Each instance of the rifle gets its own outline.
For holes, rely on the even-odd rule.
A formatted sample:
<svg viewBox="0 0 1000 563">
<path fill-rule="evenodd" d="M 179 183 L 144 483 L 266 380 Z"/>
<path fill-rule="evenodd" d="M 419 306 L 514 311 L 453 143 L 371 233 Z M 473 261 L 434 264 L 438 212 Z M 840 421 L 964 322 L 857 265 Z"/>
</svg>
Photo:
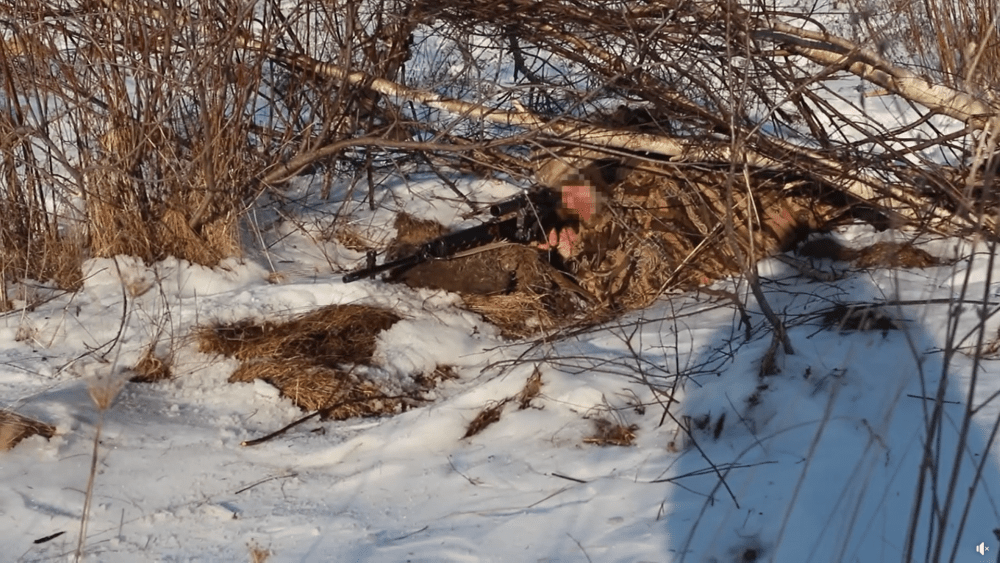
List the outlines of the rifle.
<svg viewBox="0 0 1000 563">
<path fill-rule="evenodd" d="M 453 259 L 462 252 L 500 241 L 506 241 L 525 244 L 534 241 L 545 241 L 547 230 L 557 226 L 558 220 L 556 212 L 558 195 L 550 189 L 544 188 L 509 198 L 490 206 L 491 219 L 479 225 L 444 235 L 420 245 L 415 252 L 408 256 L 376 265 L 376 251 L 367 252 L 367 266 L 349 273 L 343 277 L 344 283 L 350 283 L 366 277 L 373 278 L 380 273 L 409 268 L 428 261 Z M 512 214 L 509 218 L 501 219 Z"/>
</svg>

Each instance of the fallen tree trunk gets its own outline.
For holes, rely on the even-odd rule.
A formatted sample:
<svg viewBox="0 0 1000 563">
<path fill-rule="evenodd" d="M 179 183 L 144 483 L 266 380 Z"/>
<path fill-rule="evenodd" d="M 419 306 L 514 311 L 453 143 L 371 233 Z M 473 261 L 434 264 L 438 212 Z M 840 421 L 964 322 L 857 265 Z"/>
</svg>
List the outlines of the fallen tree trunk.
<svg viewBox="0 0 1000 563">
<path fill-rule="evenodd" d="M 754 39 L 771 41 L 780 45 L 792 53 L 800 55 L 820 64 L 843 68 L 859 77 L 906 99 L 919 104 L 932 111 L 956 119 L 976 129 L 993 131 L 1000 127 L 1000 109 L 968 93 L 939 84 L 932 83 L 930 78 L 893 65 L 872 51 L 863 48 L 845 39 L 822 32 L 812 31 L 792 26 L 779 21 L 770 21 L 765 24 L 771 28 L 753 31 L 751 35 Z"/>
<path fill-rule="evenodd" d="M 315 60 L 304 54 L 268 46 L 254 39 L 243 39 L 244 46 L 305 72 L 368 88 L 391 99 L 413 101 L 469 119 L 478 119 L 500 125 L 518 127 L 551 137 L 560 143 L 594 149 L 615 149 L 637 155 L 653 153 L 668 157 L 675 162 L 699 162 L 732 163 L 757 169 L 786 170 L 788 158 L 806 162 L 797 168 L 817 172 L 815 179 L 842 191 L 852 197 L 900 217 L 902 221 L 927 222 L 928 218 L 947 223 L 958 223 L 962 227 L 970 227 L 975 224 L 965 213 L 956 215 L 951 211 L 928 205 L 910 192 L 884 182 L 862 170 L 844 171 L 842 163 L 831 160 L 807 148 L 776 138 L 769 138 L 768 142 L 776 148 L 776 155 L 765 154 L 744 146 L 733 152 L 731 143 L 723 141 L 710 142 L 700 139 L 673 138 L 630 130 L 626 131 L 611 129 L 564 117 L 546 120 L 515 103 L 516 110 L 504 110 L 446 97 L 435 93 L 409 87 L 357 71 L 352 72 L 333 64 Z M 347 146 L 357 145 L 396 146 L 400 148 L 420 148 L 421 143 L 368 142 L 363 139 L 357 141 L 345 140 L 298 156 L 280 170 L 264 177 L 264 184 L 288 177 L 288 172 L 302 168 Z M 431 144 L 422 148 L 435 149 Z"/>
</svg>

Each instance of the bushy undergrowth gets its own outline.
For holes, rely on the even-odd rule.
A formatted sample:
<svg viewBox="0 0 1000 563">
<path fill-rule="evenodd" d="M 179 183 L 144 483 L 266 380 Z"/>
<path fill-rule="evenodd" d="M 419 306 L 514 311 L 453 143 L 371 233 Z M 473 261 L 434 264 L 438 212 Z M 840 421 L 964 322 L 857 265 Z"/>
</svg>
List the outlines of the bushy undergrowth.
<svg viewBox="0 0 1000 563">
<path fill-rule="evenodd" d="M 378 200 L 378 165 L 400 178 L 416 166 L 437 172 L 463 171 L 524 181 L 535 171 L 529 152 L 560 160 L 579 148 L 636 161 L 634 169 L 661 170 L 653 184 L 661 188 L 667 168 L 676 188 L 660 209 L 677 217 L 657 223 L 672 237 L 685 239 L 678 271 L 709 254 L 723 254 L 724 272 L 744 274 L 778 336 L 785 333 L 756 284 L 757 235 L 789 194 L 822 202 L 831 217 L 861 219 L 880 226 L 985 238 L 996 251 L 1000 62 L 995 1 L 905 3 L 905 20 L 888 40 L 868 4 L 848 4 L 854 43 L 815 31 L 808 14 L 781 13 L 758 5 L 708 2 L 569 2 L 381 0 L 273 2 L 192 0 L 160 5 L 136 0 L 0 1 L 0 310 L 11 307 L 10 283 L 23 279 L 50 280 L 67 289 L 80 287 L 84 259 L 125 254 L 153 262 L 169 255 L 209 266 L 245 250 L 246 210 L 299 174 L 323 180 L 322 196 L 336 194 L 341 201 L 359 200 L 355 190 L 364 185 L 372 209 Z M 866 117 L 865 97 L 890 94 L 928 108 L 917 123 L 885 124 Z M 953 483 L 946 493 L 919 491 L 937 511 L 930 524 L 915 517 L 911 527 L 937 531 L 932 560 L 945 557 L 949 510 L 962 508 Z M 834 82 L 849 72 L 879 87 L 854 100 L 845 99 Z M 942 426 L 941 394 L 926 415 L 928 444 Z M 928 449 L 926 479 L 937 482 L 939 470 L 954 461 Z M 619 425 L 593 439 L 609 443 L 631 443 L 630 427 Z M 958 349 L 960 309 L 956 304 L 943 370 Z M 975 372 L 988 337 L 985 312 L 976 328 Z M 900 41 L 916 60 L 890 60 L 889 40 Z M 647 243 L 656 225 L 618 222 Z M 941 114 L 963 124 L 949 133 L 934 128 Z M 964 441 L 973 413 L 969 405 L 961 426 Z M 991 295 L 975 296 L 986 311 Z M 653 285 L 650 300 L 668 287 Z M 111 402 L 94 400 L 103 414 Z"/>
<path fill-rule="evenodd" d="M 335 59 L 347 57 L 354 68 L 378 75 L 393 75 L 405 59 L 400 52 L 375 48 L 405 20 L 371 21 L 402 11 L 396 6 L 353 3 L 347 11 L 325 2 L 301 2 L 289 12 L 267 2 L 182 2 L 167 8 L 130 0 L 111 2 L 29 2 L 3 2 L 0 96 L 0 146 L 2 165 L 0 272 L 8 282 L 26 278 L 53 280 L 62 287 L 78 287 L 82 258 L 128 254 L 152 261 L 171 255 L 209 266 L 242 251 L 242 214 L 262 192 L 301 170 L 292 170 L 281 179 L 267 176 L 297 155 L 365 129 L 373 132 L 385 125 L 376 99 L 362 89 L 302 75 L 243 45 L 249 36 L 270 45 L 317 46 L 317 55 Z"/>
</svg>

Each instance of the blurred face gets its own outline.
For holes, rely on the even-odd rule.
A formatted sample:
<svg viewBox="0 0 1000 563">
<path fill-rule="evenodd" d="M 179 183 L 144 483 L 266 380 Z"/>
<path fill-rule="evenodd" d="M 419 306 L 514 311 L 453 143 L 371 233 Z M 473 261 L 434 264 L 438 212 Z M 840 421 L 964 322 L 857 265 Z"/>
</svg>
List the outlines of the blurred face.
<svg viewBox="0 0 1000 563">
<path fill-rule="evenodd" d="M 594 186 L 585 180 L 578 183 L 563 185 L 560 190 L 562 208 L 574 215 L 584 222 L 590 221 L 598 212 L 598 194 Z M 540 249 L 557 251 L 562 257 L 568 259 L 572 257 L 575 249 L 580 242 L 580 235 L 574 227 L 565 227 L 557 229 L 553 228 L 548 231 L 547 241 L 538 245 Z"/>
<path fill-rule="evenodd" d="M 597 194 L 595 188 L 585 182 L 580 184 L 563 186 L 561 190 L 562 202 L 563 207 L 572 211 L 584 221 L 589 221 L 597 212 Z"/>
</svg>

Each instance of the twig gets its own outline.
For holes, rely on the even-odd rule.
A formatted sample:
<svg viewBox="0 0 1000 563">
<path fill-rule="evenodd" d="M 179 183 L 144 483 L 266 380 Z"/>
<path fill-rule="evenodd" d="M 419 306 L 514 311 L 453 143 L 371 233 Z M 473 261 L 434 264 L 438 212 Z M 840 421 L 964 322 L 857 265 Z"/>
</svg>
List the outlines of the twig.
<svg viewBox="0 0 1000 563">
<path fill-rule="evenodd" d="M 61 531 L 56 533 L 37 539 L 32 542 L 35 544 L 42 544 L 57 538 L 61 536 L 67 532 Z"/>
<path fill-rule="evenodd" d="M 452 469 L 457 473 L 467 480 L 468 482 L 474 486 L 479 486 L 480 484 L 459 470 L 457 468 L 454 464 L 450 455 L 447 458 Z"/>
<path fill-rule="evenodd" d="M 322 414 L 323 410 L 319 410 L 300 418 L 277 430 L 260 438 L 241 442 L 241 446 L 247 447 L 251 446 L 255 446 L 277 437 L 289 430 L 305 422 Z"/>
<path fill-rule="evenodd" d="M 578 483 L 584 484 L 588 483 L 588 481 L 572 477 L 557 473 L 550 473 L 551 476 L 564 479 Z"/>
<path fill-rule="evenodd" d="M 905 396 L 912 398 L 920 399 L 928 401 L 935 401 L 935 399 L 931 397 L 922 396 L 918 395 L 908 394 Z M 959 405 L 963 403 L 956 401 L 942 400 L 943 403 L 954 404 Z"/>
<path fill-rule="evenodd" d="M 674 416 L 673 413 L 667 413 L 674 422 L 674 423 L 684 430 L 691 442 L 710 466 L 719 479 L 721 483 L 729 494 L 738 510 L 740 506 L 733 492 L 726 481 L 724 476 L 717 466 L 711 460 L 697 442 L 688 425 L 681 424 Z"/>
<path fill-rule="evenodd" d="M 553 493 L 552 493 L 541 499 L 524 508 L 529 509 L 534 507 L 562 493 L 572 488 L 571 486 L 566 486 Z"/>
<path fill-rule="evenodd" d="M 700 287 L 696 291 L 714 296 L 724 298 L 732 302 L 734 306 L 738 309 L 740 316 L 740 324 L 745 327 L 745 340 L 749 342 L 752 336 L 751 331 L 752 325 L 751 320 L 743 304 L 735 293 L 730 291 L 705 287 Z"/>
<path fill-rule="evenodd" d="M 585 556 L 588 562 L 592 563 L 591 559 L 582 545 L 579 541 L 567 532 L 567 536 L 574 541 L 583 553 Z"/>
<path fill-rule="evenodd" d="M 413 536 L 429 529 L 429 525 L 425 525 L 425 526 L 419 529 L 404 535 L 394 538 L 393 538 L 388 541 L 397 541 L 405 539 Z"/>
<path fill-rule="evenodd" d="M 374 400 L 392 400 L 409 398 L 410 399 L 414 398 L 404 395 L 396 395 L 392 396 L 384 395 L 378 395 L 369 397 L 349 399 L 341 401 L 313 412 L 296 420 L 277 430 L 260 438 L 241 442 L 241 446 L 249 447 L 258 445 L 277 437 L 283 434 L 289 430 L 309 420 L 318 416 L 325 417 L 335 410 L 346 405 Z"/>
<path fill-rule="evenodd" d="M 658 479 L 646 482 L 647 484 L 672 483 L 684 478 L 703 475 L 718 471 L 713 465 L 712 467 L 695 470 L 684 474 L 666 478 Z M 723 464 L 720 467 L 728 472 L 734 469 L 738 469 L 754 467 L 761 465 L 776 464 L 778 461 L 766 461 L 757 463 L 740 465 L 734 464 Z"/>
<path fill-rule="evenodd" d="M 268 477 L 260 480 L 238 490 L 233 494 L 240 494 L 257 486 L 266 482 L 278 479 L 294 477 L 298 476 L 298 473 L 293 472 L 287 474 Z"/>
<path fill-rule="evenodd" d="M 793 355 L 794 351 L 793 347 L 782 322 L 771 308 L 762 290 L 756 268 L 754 264 L 747 273 L 747 279 L 748 285 L 765 317 L 770 323 L 774 329 L 776 338 L 778 338 L 782 344 L 786 354 Z"/>
</svg>

